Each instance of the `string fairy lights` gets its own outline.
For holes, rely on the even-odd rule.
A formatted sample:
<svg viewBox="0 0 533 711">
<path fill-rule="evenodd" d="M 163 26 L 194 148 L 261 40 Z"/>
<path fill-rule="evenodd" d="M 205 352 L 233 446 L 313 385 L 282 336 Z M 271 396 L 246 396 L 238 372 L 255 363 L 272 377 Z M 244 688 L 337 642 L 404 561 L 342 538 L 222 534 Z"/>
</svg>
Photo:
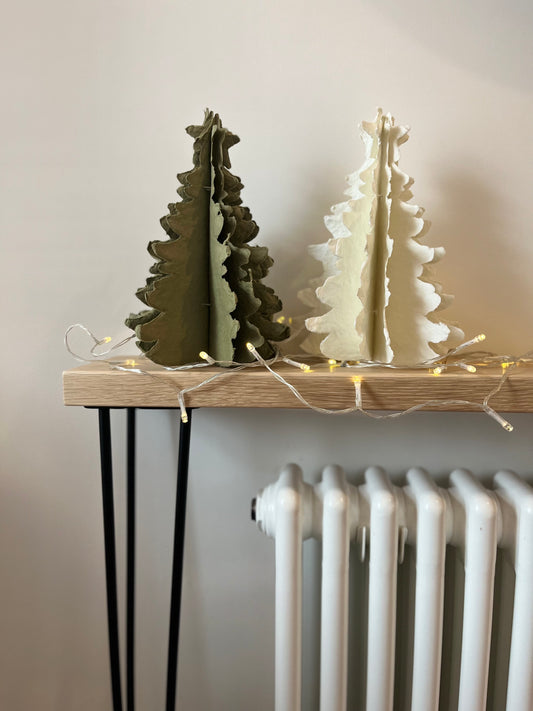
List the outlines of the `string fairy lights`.
<svg viewBox="0 0 533 711">
<path fill-rule="evenodd" d="M 229 361 L 217 361 L 205 351 L 199 352 L 199 362 L 173 367 L 159 366 L 161 370 L 149 370 L 141 368 L 144 355 L 138 360 L 129 357 L 123 361 L 107 360 L 106 356 L 134 339 L 135 335 L 128 336 L 111 346 L 112 338 L 107 336 L 101 340 L 82 324 L 73 324 L 66 330 L 64 338 L 66 349 L 79 362 L 97 361 L 106 363 L 111 369 L 144 375 L 160 380 L 160 375 L 168 372 L 195 369 L 210 366 L 223 366 L 199 383 L 186 388 L 179 388 L 167 379 L 163 381 L 176 391 L 182 421 L 187 423 L 186 395 L 224 377 L 231 377 L 244 369 L 262 367 L 293 394 L 304 407 L 323 414 L 338 415 L 358 412 L 373 419 L 392 419 L 431 407 L 459 406 L 478 409 L 491 417 L 506 431 L 512 432 L 514 427 L 490 406 L 490 402 L 500 391 L 513 370 L 521 364 L 533 364 L 533 350 L 519 357 L 508 355 L 501 356 L 485 351 L 464 352 L 468 347 L 483 342 L 486 334 L 480 334 L 451 350 L 445 355 L 410 367 L 366 361 L 349 362 L 330 359 L 321 363 L 310 365 L 278 352 L 270 359 L 264 359 L 250 342 L 246 344 L 255 361 L 246 364 Z M 450 368 L 462 369 L 473 375 L 482 367 L 501 366 L 501 374 L 499 380 L 482 402 L 454 399 L 449 400 L 433 399 L 396 412 L 381 414 L 364 409 L 363 399 L 364 369 L 377 367 L 404 370 L 424 370 L 438 377 Z M 306 373 L 311 373 L 322 365 L 329 365 L 329 371 L 339 367 L 359 370 L 351 378 L 354 388 L 354 405 L 340 409 L 328 409 L 309 402 L 294 385 L 286 380 L 283 375 L 271 366 L 283 362 Z M 71 334 L 76 329 L 82 330 L 94 342 L 86 358 L 74 351 L 70 343 Z M 99 350 L 103 346 L 109 346 L 103 350 Z"/>
<path fill-rule="evenodd" d="M 355 402 L 357 410 L 363 410 L 362 393 L 362 376 L 355 376 L 352 378 L 355 388 Z"/>
<path fill-rule="evenodd" d="M 83 324 L 77 323 L 68 327 L 65 333 L 64 341 L 67 351 L 77 360 L 83 363 L 107 355 L 135 338 L 135 335 L 128 336 L 108 349 L 108 350 L 97 353 L 96 350 L 99 346 L 111 343 L 113 339 L 109 336 L 99 339 L 86 327 Z M 87 358 L 79 355 L 75 352 L 72 349 L 69 341 L 70 335 L 75 329 L 79 329 L 86 333 L 93 341 L 93 345 L 89 351 L 91 358 Z"/>
</svg>

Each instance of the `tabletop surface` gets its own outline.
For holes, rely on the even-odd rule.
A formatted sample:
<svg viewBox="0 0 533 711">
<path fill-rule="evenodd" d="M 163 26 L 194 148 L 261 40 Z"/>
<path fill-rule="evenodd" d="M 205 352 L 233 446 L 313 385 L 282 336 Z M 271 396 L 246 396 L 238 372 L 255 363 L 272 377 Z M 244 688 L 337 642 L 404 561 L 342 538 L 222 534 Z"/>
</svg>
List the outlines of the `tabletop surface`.
<svg viewBox="0 0 533 711">
<path fill-rule="evenodd" d="M 107 407 L 178 408 L 178 392 L 199 384 L 216 374 L 216 379 L 184 395 L 188 407 L 224 407 L 301 408 L 306 407 L 288 387 L 263 366 L 251 367 L 239 371 L 213 366 L 184 370 L 167 370 L 145 359 L 131 356 L 131 371 L 114 369 L 108 362 L 95 361 L 63 372 L 64 404 L 70 406 Z M 432 400 L 462 400 L 480 403 L 500 382 L 502 371 L 501 367 L 481 368 L 474 374 L 452 368 L 437 376 L 428 370 L 400 370 L 381 367 L 365 368 L 332 367 L 325 363 L 311 364 L 311 372 L 306 372 L 280 361 L 272 366 L 274 370 L 297 389 L 303 398 L 315 406 L 330 409 L 348 408 L 356 404 L 354 379 L 361 378 L 362 405 L 365 409 L 389 411 L 401 410 Z M 533 412 L 533 366 L 523 364 L 513 369 L 500 391 L 490 401 L 491 407 L 502 412 Z M 475 406 L 465 403 L 446 404 L 434 403 L 424 409 L 447 411 L 480 411 Z M 122 357 L 115 362 L 123 364 L 127 359 Z"/>
</svg>

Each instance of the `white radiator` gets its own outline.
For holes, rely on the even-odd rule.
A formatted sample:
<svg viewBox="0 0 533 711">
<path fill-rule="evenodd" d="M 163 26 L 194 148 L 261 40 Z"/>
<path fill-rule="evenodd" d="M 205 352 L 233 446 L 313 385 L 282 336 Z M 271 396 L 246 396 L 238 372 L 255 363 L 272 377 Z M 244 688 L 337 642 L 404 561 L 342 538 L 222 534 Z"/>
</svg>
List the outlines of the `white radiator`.
<svg viewBox="0 0 533 711">
<path fill-rule="evenodd" d="M 416 562 L 411 691 L 411 711 L 437 711 L 439 707 L 443 629 L 443 609 L 447 544 L 456 548 L 464 562 L 464 595 L 457 710 L 462 711 L 486 711 L 496 559 L 498 546 L 509 554 L 515 573 L 510 654 L 507 673 L 506 711 L 533 711 L 533 490 L 512 472 L 502 471 L 495 475 L 490 491 L 466 470 L 456 470 L 449 476 L 447 488 L 439 488 L 423 469 L 410 469 L 403 487 L 394 486 L 383 471 L 375 466 L 366 470 L 362 486 L 351 486 L 340 466 L 326 466 L 320 483 L 314 486 L 304 483 L 299 466 L 287 465 L 276 482 L 262 490 L 253 504 L 258 528 L 275 539 L 276 578 L 275 623 L 275 711 L 301 711 L 302 626 L 302 541 L 313 536 L 322 540 L 320 671 L 320 711 L 347 711 L 348 658 L 349 568 L 350 546 L 357 546 L 361 559 L 368 562 L 368 599 L 366 660 L 366 711 L 393 711 L 398 565 L 403 561 L 405 546 L 412 546 Z"/>
</svg>

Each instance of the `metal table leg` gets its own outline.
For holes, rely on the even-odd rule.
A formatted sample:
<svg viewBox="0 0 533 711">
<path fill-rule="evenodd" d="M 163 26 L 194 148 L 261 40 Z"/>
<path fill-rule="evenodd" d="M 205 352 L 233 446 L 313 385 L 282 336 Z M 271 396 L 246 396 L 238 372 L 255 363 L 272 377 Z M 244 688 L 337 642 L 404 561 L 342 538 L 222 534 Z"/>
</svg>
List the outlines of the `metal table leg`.
<svg viewBox="0 0 533 711">
<path fill-rule="evenodd" d="M 136 413 L 135 408 L 128 408 L 127 413 L 127 527 L 126 554 L 127 558 L 126 575 L 126 687 L 127 711 L 134 711 L 135 705 L 135 540 L 136 478 L 135 453 L 136 431 Z"/>
<path fill-rule="evenodd" d="M 168 654 L 167 681 L 166 711 L 174 711 L 175 707 L 177 680 L 177 671 L 182 583 L 185 527 L 187 489 L 190 445 L 192 410 L 187 409 L 188 422 L 180 424 L 180 434 L 178 460 L 178 470 L 176 496 L 172 575 Z"/>
<path fill-rule="evenodd" d="M 103 507 L 106 581 L 109 646 L 113 707 L 113 711 L 122 711 L 122 697 L 121 688 L 117 598 L 116 559 L 113 485 L 110 417 L 110 408 L 99 408 L 99 423 L 101 468 Z"/>
<path fill-rule="evenodd" d="M 107 608 L 113 711 L 123 711 L 122 700 L 117 597 L 116 550 L 110 415 L 110 408 L 101 407 L 99 411 L 99 425 L 103 506 Z M 192 410 L 187 408 L 188 422 L 180 424 L 180 432 L 173 549 L 172 580 L 168 648 L 166 711 L 174 711 L 177 686 L 177 672 L 185 529 L 186 506 Z M 126 551 L 127 555 L 126 584 L 126 689 L 127 711 L 134 711 L 135 663 L 135 534 L 136 478 L 135 455 L 136 431 L 135 408 L 127 408 L 127 532 Z"/>
</svg>

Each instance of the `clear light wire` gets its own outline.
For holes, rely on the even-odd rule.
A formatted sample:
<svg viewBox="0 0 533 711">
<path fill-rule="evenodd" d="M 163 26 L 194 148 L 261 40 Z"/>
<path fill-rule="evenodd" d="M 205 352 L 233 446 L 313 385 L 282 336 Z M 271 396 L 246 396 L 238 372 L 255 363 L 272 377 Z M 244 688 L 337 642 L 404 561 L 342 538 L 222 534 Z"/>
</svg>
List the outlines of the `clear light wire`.
<svg viewBox="0 0 533 711">
<path fill-rule="evenodd" d="M 161 371 L 151 371 L 135 367 L 138 361 L 128 358 L 123 362 L 103 358 L 135 338 L 134 334 L 119 341 L 103 351 L 97 352 L 98 347 L 112 343 L 110 336 L 99 340 L 87 327 L 78 323 L 68 327 L 64 337 L 66 349 L 79 362 L 99 361 L 105 363 L 112 369 L 149 376 L 163 382 L 176 392 L 182 421 L 187 423 L 186 395 L 207 385 L 222 377 L 227 377 L 247 368 L 262 366 L 277 380 L 290 390 L 304 407 L 323 414 L 338 415 L 360 412 L 366 416 L 376 420 L 397 418 L 423 409 L 454 406 L 466 407 L 484 412 L 510 433 L 514 427 L 490 406 L 489 401 L 499 393 L 512 370 L 522 363 L 533 363 L 533 349 L 519 357 L 508 355 L 501 356 L 485 351 L 470 352 L 458 357 L 467 347 L 485 341 L 485 335 L 481 334 L 463 343 L 446 354 L 413 366 L 406 366 L 363 360 L 352 363 L 335 361 L 335 366 L 361 370 L 378 367 L 394 369 L 427 370 L 437 376 L 452 367 L 462 369 L 473 374 L 479 371 L 479 367 L 501 365 L 502 373 L 496 386 L 487 394 L 482 403 L 466 400 L 430 400 L 397 412 L 379 414 L 365 410 L 363 402 L 363 376 L 357 375 L 352 378 L 354 386 L 354 406 L 340 409 L 329 409 L 310 403 L 299 391 L 271 366 L 281 361 L 307 372 L 311 372 L 311 365 L 294 359 L 301 356 L 286 356 L 277 351 L 271 359 L 264 359 L 250 342 L 246 344 L 255 361 L 243 364 L 232 361 L 217 361 L 204 351 L 199 353 L 200 362 L 172 367 L 160 366 Z M 192 386 L 181 389 L 159 375 L 169 372 L 202 368 L 208 366 L 222 366 L 221 370 Z M 86 333 L 93 342 L 88 357 L 83 357 L 70 346 L 70 335 L 77 328 Z M 326 362 L 331 371 L 332 363 L 331 359 Z"/>
</svg>

